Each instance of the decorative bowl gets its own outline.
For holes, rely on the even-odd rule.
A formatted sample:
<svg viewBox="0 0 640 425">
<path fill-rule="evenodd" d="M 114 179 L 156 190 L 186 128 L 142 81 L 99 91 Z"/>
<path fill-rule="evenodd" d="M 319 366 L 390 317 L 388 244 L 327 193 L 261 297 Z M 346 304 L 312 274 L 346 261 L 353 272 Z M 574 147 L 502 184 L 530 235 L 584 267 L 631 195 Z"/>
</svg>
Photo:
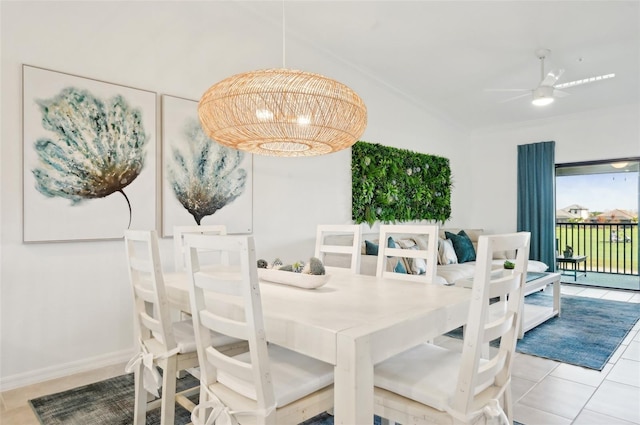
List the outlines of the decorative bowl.
<svg viewBox="0 0 640 425">
<path fill-rule="evenodd" d="M 288 285 L 308 289 L 312 289 L 320 287 L 326 284 L 331 276 L 326 274 L 322 275 L 316 275 L 277 270 L 272 269 L 258 268 L 258 275 L 261 280 Z"/>
</svg>

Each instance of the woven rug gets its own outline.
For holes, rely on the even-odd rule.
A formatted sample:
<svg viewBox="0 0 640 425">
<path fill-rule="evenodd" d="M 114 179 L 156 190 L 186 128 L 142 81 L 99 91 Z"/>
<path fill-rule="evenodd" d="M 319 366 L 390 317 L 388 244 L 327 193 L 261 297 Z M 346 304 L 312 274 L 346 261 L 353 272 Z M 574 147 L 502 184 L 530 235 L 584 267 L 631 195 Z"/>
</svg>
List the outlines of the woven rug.
<svg viewBox="0 0 640 425">
<path fill-rule="evenodd" d="M 134 381 L 133 374 L 126 374 L 102 381 L 62 392 L 41 397 L 28 401 L 42 425 L 131 425 L 133 421 L 134 401 Z M 306 421 L 302 425 L 333 425 L 333 417 L 326 412 Z M 199 381 L 188 373 L 185 377 L 177 380 L 177 392 L 199 385 Z M 180 405 L 176 404 L 175 425 L 182 425 L 190 423 L 190 413 Z M 160 408 L 148 411 L 146 425 L 160 425 Z M 371 422 L 375 425 L 380 425 L 380 418 L 376 417 Z M 197 405 L 199 396 L 195 395 L 192 399 Z"/>
<path fill-rule="evenodd" d="M 129 425 L 133 423 L 134 401 L 134 379 L 133 374 L 126 374 L 102 381 L 34 399 L 29 402 L 37 417 L 43 425 L 56 425 L 60 424 L 71 425 Z M 177 380 L 176 388 L 177 392 L 199 385 L 199 381 L 188 373 L 185 377 Z M 176 403 L 175 424 L 186 424 L 190 422 L 190 412 Z M 160 408 L 147 412 L 147 425 L 160 425 Z"/>
<path fill-rule="evenodd" d="M 86 385 L 62 392 L 41 397 L 28 401 L 42 425 L 131 425 L 133 417 L 134 387 L 133 374 L 126 374 L 92 384 Z M 334 425 L 333 416 L 323 413 L 299 425 Z M 184 425 L 190 423 L 190 413 L 176 403 L 175 425 Z M 190 375 L 178 380 L 176 389 L 180 391 L 198 385 L 198 381 Z M 160 425 L 159 408 L 147 413 L 146 425 Z M 372 425 L 380 425 L 382 420 L 377 416 L 373 416 Z M 191 399 L 196 403 L 198 399 L 197 395 Z M 515 421 L 513 425 L 523 425 Z"/>
<path fill-rule="evenodd" d="M 516 350 L 522 353 L 601 371 L 640 317 L 640 304 L 605 300 L 585 297 L 562 295 L 561 300 L 561 316 L 553 318 L 525 333 L 524 339 L 518 341 Z M 542 293 L 536 293 L 525 297 L 525 303 L 551 307 L 552 297 Z M 461 328 L 447 334 L 456 338 L 462 338 Z"/>
</svg>

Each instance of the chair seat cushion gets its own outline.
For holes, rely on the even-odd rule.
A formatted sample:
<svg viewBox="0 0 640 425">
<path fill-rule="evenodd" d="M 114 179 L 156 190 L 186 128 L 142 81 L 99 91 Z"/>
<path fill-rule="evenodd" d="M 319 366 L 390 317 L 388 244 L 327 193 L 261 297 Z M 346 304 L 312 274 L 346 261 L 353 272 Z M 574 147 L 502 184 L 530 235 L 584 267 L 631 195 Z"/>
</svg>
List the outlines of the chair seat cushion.
<svg viewBox="0 0 640 425">
<path fill-rule="evenodd" d="M 374 370 L 374 385 L 392 392 L 442 411 L 448 406 L 456 388 L 460 368 L 461 354 L 432 344 L 422 344 L 378 364 Z M 488 388 L 491 382 L 482 385 L 481 390 Z"/>
<path fill-rule="evenodd" d="M 334 378 L 332 365 L 314 359 L 273 344 L 269 344 L 268 348 L 271 376 L 277 407 L 281 407 L 332 384 Z M 238 393 L 250 399 L 256 400 L 256 390 L 253 382 L 248 382 L 232 376 L 221 370 L 218 373 L 218 381 Z M 246 352 L 233 357 L 246 363 L 250 363 L 250 353 Z"/>
</svg>

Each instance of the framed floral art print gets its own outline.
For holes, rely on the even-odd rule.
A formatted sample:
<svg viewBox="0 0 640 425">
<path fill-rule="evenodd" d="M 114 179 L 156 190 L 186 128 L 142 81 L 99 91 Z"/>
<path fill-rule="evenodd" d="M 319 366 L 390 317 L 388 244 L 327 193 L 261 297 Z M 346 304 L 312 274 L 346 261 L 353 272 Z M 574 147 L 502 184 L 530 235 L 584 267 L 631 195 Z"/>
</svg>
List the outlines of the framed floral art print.
<svg viewBox="0 0 640 425">
<path fill-rule="evenodd" d="M 162 95 L 162 236 L 171 236 L 174 225 L 225 224 L 229 233 L 252 233 L 252 155 L 248 153 L 223 146 L 208 138 L 203 131 L 198 118 L 196 101 L 170 96 Z"/>
<path fill-rule="evenodd" d="M 156 93 L 23 64 L 23 241 L 28 242 L 115 239 L 122 237 L 126 228 L 156 229 L 157 196 L 156 143 Z"/>
</svg>

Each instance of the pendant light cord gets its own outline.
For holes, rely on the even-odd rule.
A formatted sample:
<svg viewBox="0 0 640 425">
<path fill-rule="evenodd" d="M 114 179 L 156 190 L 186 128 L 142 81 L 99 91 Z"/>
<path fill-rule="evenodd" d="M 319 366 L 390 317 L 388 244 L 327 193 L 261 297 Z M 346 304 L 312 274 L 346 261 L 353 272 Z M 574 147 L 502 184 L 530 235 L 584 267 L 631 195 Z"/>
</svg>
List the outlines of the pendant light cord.
<svg viewBox="0 0 640 425">
<path fill-rule="evenodd" d="M 285 40 L 286 40 L 285 33 L 285 0 L 283 0 L 282 3 L 282 39 L 283 59 L 283 68 L 286 68 L 286 64 L 285 57 L 286 59 L 286 54 L 285 45 L 286 47 Z"/>
</svg>

